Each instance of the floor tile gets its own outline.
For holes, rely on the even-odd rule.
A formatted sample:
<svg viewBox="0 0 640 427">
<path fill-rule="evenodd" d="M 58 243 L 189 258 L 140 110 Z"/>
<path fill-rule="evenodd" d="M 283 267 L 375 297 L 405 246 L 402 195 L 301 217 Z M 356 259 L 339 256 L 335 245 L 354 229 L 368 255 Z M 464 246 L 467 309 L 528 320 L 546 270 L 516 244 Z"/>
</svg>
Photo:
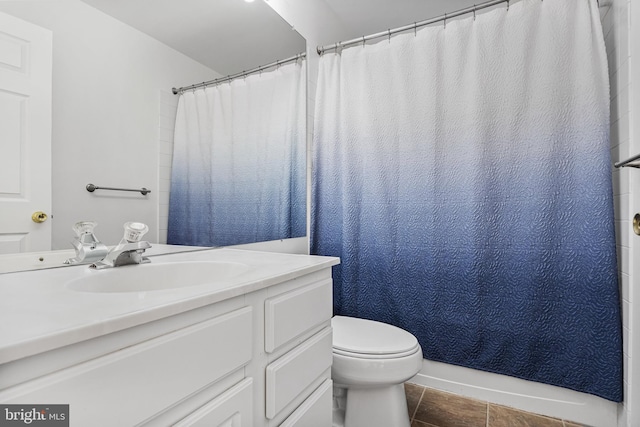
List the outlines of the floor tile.
<svg viewBox="0 0 640 427">
<path fill-rule="evenodd" d="M 430 388 L 426 388 L 417 410 L 413 419 L 438 427 L 485 427 L 487 416 L 487 403 L 458 396 L 454 394 L 442 392 Z"/>
<path fill-rule="evenodd" d="M 423 391 L 424 387 L 417 385 L 409 383 L 405 383 L 404 385 L 407 402 L 409 417 L 412 418 L 415 411 L 422 396 Z"/>
<path fill-rule="evenodd" d="M 512 408 L 490 404 L 488 406 L 488 427 L 563 427 L 563 421 L 517 410 Z"/>
</svg>

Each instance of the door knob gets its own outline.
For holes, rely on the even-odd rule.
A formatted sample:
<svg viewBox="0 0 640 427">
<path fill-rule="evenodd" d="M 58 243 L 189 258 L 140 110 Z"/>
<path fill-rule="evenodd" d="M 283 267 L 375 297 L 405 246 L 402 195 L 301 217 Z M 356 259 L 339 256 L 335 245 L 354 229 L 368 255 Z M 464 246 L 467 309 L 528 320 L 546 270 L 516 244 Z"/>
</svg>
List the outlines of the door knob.
<svg viewBox="0 0 640 427">
<path fill-rule="evenodd" d="M 37 211 L 32 214 L 32 217 L 31 217 L 34 222 L 39 223 L 45 222 L 47 220 L 48 216 L 47 214 L 41 211 Z"/>
</svg>

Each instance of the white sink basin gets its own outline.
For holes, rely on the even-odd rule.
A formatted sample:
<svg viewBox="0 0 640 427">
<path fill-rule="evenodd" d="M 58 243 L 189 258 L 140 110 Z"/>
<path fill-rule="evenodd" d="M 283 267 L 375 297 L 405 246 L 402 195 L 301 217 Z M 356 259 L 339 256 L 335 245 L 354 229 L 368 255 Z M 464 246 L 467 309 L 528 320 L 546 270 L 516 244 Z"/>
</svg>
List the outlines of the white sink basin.
<svg viewBox="0 0 640 427">
<path fill-rule="evenodd" d="M 84 277 L 67 282 L 66 287 L 75 291 L 104 293 L 157 291 L 205 285 L 218 285 L 222 288 L 229 284 L 229 280 L 241 275 L 249 270 L 249 266 L 241 263 L 231 262 L 199 261 L 188 261 L 184 262 L 155 263 L 118 267 L 102 270 L 94 270 Z"/>
</svg>

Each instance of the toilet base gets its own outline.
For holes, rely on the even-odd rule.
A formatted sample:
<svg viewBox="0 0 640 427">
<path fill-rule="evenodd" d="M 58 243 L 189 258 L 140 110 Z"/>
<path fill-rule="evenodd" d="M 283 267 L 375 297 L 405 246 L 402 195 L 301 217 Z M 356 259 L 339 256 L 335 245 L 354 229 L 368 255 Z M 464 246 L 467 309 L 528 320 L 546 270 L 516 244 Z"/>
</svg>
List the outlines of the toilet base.
<svg viewBox="0 0 640 427">
<path fill-rule="evenodd" d="M 410 423 L 405 392 L 403 384 L 388 385 L 390 386 L 360 388 L 356 387 L 346 389 L 334 386 L 334 408 L 333 427 L 410 427 Z M 346 404 L 344 408 L 339 407 L 344 405 L 344 396 L 340 396 L 346 391 Z"/>
</svg>

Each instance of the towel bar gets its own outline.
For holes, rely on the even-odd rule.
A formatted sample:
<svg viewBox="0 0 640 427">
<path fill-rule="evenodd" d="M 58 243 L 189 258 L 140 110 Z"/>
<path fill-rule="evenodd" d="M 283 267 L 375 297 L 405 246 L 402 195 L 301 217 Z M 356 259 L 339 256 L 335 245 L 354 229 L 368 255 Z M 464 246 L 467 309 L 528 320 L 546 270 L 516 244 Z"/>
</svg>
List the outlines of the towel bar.
<svg viewBox="0 0 640 427">
<path fill-rule="evenodd" d="M 617 162 L 613 165 L 617 168 L 624 167 L 629 167 L 640 168 L 640 163 L 632 164 L 629 163 L 640 160 L 640 154 L 637 155 L 622 161 Z"/>
<path fill-rule="evenodd" d="M 148 188 L 134 189 L 115 188 L 109 187 L 99 187 L 91 183 L 86 186 L 87 191 L 92 192 L 96 190 L 105 190 L 122 191 L 126 191 L 139 192 L 143 195 L 147 195 L 147 194 L 151 193 L 151 190 L 146 189 Z"/>
</svg>

